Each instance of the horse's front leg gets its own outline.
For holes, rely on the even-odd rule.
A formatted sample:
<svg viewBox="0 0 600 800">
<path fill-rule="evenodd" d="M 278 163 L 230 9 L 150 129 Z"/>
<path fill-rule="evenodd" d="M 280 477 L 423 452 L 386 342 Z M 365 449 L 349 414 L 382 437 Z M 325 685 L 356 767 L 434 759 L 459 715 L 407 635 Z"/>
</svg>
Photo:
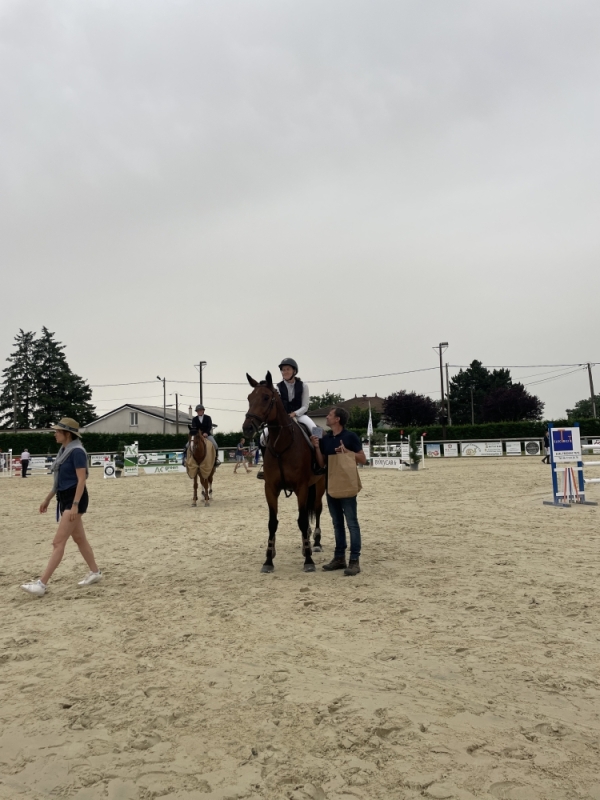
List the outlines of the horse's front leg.
<svg viewBox="0 0 600 800">
<path fill-rule="evenodd" d="M 276 540 L 276 533 L 278 526 L 278 519 L 277 515 L 278 509 L 278 499 L 279 493 L 266 482 L 265 489 L 265 493 L 269 510 L 269 520 L 268 524 L 269 534 L 268 544 L 266 554 L 266 560 L 261 568 L 261 572 L 266 573 L 270 573 L 274 571 L 274 567 L 273 560 L 276 554 L 276 550 L 275 546 Z"/>
<path fill-rule="evenodd" d="M 194 482 L 193 491 L 194 491 L 192 503 L 192 507 L 196 507 L 197 505 L 198 482 L 198 474 L 197 471 L 194 477 Z"/>
<path fill-rule="evenodd" d="M 302 551 L 305 558 L 304 567 L 304 572 L 314 572 L 316 568 L 313 560 L 309 532 L 309 514 L 307 506 L 308 500 L 308 487 L 306 486 L 297 492 L 299 514 L 298 519 L 298 525 L 300 529 L 302 537 Z"/>
<path fill-rule="evenodd" d="M 201 478 L 202 488 L 203 490 L 204 506 L 207 507 L 209 506 L 209 487 L 208 480 Z"/>
</svg>

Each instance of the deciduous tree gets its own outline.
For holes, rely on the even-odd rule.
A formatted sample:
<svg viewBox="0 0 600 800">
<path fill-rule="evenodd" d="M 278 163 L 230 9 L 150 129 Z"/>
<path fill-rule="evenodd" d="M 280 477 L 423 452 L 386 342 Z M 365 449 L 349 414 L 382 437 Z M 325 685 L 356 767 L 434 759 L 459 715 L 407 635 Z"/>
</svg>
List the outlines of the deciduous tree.
<svg viewBox="0 0 600 800">
<path fill-rule="evenodd" d="M 328 392 L 326 392 L 319 396 L 310 396 L 309 412 L 317 409 L 335 405 L 344 401 L 344 398 L 339 394 Z"/>
<path fill-rule="evenodd" d="M 430 425 L 435 422 L 439 412 L 438 404 L 429 397 L 412 392 L 403 390 L 394 393 L 384 400 L 384 415 L 391 424 L 405 427 Z"/>
</svg>

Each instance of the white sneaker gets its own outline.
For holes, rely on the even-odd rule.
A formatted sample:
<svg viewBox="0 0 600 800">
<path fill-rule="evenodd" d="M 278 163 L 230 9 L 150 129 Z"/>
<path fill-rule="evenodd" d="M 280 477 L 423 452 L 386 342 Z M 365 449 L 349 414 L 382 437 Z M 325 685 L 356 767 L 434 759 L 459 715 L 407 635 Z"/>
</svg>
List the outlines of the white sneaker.
<svg viewBox="0 0 600 800">
<path fill-rule="evenodd" d="M 42 583 L 40 579 L 36 579 L 38 580 L 21 585 L 21 589 L 31 594 L 38 596 L 43 596 L 46 591 L 46 585 Z"/>
<path fill-rule="evenodd" d="M 86 586 L 91 585 L 99 581 L 103 578 L 102 571 L 95 572 L 89 572 L 87 576 L 82 580 L 78 582 L 78 586 Z"/>
</svg>

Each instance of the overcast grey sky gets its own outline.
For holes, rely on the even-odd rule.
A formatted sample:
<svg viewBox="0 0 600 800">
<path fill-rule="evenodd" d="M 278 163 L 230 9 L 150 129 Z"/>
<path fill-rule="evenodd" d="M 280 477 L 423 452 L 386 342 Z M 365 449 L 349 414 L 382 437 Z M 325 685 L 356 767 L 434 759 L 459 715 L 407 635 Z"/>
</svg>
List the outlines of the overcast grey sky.
<svg viewBox="0 0 600 800">
<path fill-rule="evenodd" d="M 3 302 L 0 311 L 0 361 L 9 354 L 16 330 L 49 327 L 66 346 L 70 366 L 93 385 L 169 378 L 168 392 L 182 392 L 184 404 L 197 399 L 196 378 L 195 362 L 207 360 L 206 382 L 243 382 L 246 370 L 260 378 L 286 355 L 297 359 L 313 393 L 384 394 L 403 388 L 440 395 L 436 372 L 335 383 L 315 380 L 386 373 L 436 366 L 435 344 L 448 340 L 450 364 L 529 365 L 600 361 L 599 166 L 600 5 L 597 0 L 301 0 L 211 0 L 52 0 L 0 0 L 0 211 Z M 207 385 L 204 398 L 221 430 L 241 428 L 246 387 Z M 529 388 L 541 396 L 551 418 L 588 393 L 587 373 L 583 371 Z M 161 386 L 154 384 L 96 389 L 93 398 L 102 413 L 127 400 L 161 405 Z M 534 382 L 543 367 L 512 371 Z"/>
</svg>

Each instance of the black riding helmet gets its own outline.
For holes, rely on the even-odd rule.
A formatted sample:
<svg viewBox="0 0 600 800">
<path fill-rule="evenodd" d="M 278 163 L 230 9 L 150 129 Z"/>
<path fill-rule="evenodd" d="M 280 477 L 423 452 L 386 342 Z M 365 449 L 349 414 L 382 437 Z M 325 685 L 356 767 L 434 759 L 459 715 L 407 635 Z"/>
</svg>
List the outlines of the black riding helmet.
<svg viewBox="0 0 600 800">
<path fill-rule="evenodd" d="M 280 364 L 279 363 L 279 367 L 280 371 L 283 366 L 289 366 L 291 367 L 295 370 L 295 374 L 297 374 L 299 369 L 297 363 L 294 359 L 290 358 L 284 358 Z"/>
</svg>

